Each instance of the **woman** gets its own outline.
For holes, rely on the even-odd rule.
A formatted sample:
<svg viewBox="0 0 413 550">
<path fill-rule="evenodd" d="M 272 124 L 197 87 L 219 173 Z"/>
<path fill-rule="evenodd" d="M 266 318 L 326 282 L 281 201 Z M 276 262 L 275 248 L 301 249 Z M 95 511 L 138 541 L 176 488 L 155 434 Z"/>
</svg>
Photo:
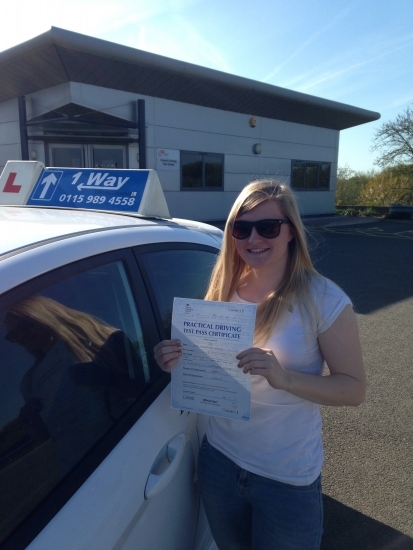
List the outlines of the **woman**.
<svg viewBox="0 0 413 550">
<path fill-rule="evenodd" d="M 217 261 L 205 299 L 258 304 L 254 347 L 243 351 L 237 357 L 240 369 L 252 378 L 251 421 L 247 423 L 211 416 L 201 448 L 198 465 L 201 494 L 211 529 L 220 550 L 315 550 L 319 548 L 322 534 L 322 505 L 320 475 L 323 458 L 319 405 L 360 405 L 365 399 L 366 383 L 356 317 L 349 299 L 340 288 L 317 273 L 312 264 L 306 244 L 305 233 L 294 195 L 287 186 L 264 180 L 252 183 L 243 190 L 232 207 L 225 229 L 222 251 Z M 162 341 L 155 348 L 155 356 L 161 368 L 170 372 L 182 352 L 179 340 Z M 330 373 L 322 377 L 324 361 Z"/>
<path fill-rule="evenodd" d="M 21 345 L 35 360 L 22 377 L 20 389 L 25 402 L 19 413 L 20 421 L 25 425 L 31 438 L 39 442 L 51 437 L 56 443 L 61 473 L 66 474 L 91 446 L 113 423 L 126 409 L 145 386 L 142 363 L 132 343 L 123 332 L 84 312 L 70 308 L 48 297 L 36 295 L 22 300 L 8 310 L 5 317 L 5 324 L 8 330 L 5 338 L 11 343 Z M 129 372 L 137 373 L 134 379 L 130 377 Z"/>
</svg>

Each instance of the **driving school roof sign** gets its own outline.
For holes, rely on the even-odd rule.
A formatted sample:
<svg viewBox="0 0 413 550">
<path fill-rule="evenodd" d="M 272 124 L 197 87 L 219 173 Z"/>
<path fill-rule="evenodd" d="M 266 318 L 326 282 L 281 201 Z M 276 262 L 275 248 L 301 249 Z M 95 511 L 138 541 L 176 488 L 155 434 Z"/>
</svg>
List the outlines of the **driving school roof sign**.
<svg viewBox="0 0 413 550">
<path fill-rule="evenodd" d="M 155 170 L 133 170 L 70 168 L 45 168 L 42 163 L 35 161 L 8 161 L 0 177 L 0 204 L 15 205 L 29 205 L 47 207 L 83 208 L 97 210 L 135 212 L 143 216 L 170 217 L 164 194 Z"/>
</svg>

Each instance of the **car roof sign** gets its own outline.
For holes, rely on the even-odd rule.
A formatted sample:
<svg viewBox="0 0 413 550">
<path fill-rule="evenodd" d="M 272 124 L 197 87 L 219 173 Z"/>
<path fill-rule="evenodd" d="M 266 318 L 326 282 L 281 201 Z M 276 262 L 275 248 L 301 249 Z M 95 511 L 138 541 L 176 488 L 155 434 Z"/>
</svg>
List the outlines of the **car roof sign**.
<svg viewBox="0 0 413 550">
<path fill-rule="evenodd" d="M 142 216 L 169 218 L 170 214 L 159 179 L 155 171 L 147 169 L 143 170 L 88 168 L 47 168 L 39 161 L 8 161 L 0 177 L 0 204 L 7 205 L 29 205 L 33 206 L 75 208 L 120 212 L 134 212 Z"/>
<path fill-rule="evenodd" d="M 37 180 L 44 167 L 43 163 L 36 161 L 8 161 L 0 177 L 0 204 L 5 205 L 24 205 L 29 197 L 33 187 L 33 182 Z"/>
</svg>

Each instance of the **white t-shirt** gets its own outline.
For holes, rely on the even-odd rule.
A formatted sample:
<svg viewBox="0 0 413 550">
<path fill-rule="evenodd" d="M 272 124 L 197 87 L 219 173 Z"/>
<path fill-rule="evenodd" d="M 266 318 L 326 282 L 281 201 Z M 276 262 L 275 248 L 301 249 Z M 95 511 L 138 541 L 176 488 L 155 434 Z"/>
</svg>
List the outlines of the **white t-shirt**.
<svg viewBox="0 0 413 550">
<path fill-rule="evenodd" d="M 281 482 L 299 486 L 311 484 L 320 474 L 323 461 L 321 413 L 318 405 L 284 391 L 272 388 L 264 377 L 252 374 L 251 420 L 247 422 L 210 416 L 207 428 L 207 436 L 210 443 L 243 469 Z M 299 309 L 294 302 L 292 310 L 285 313 L 273 330 L 267 342 L 259 347 L 271 349 L 284 369 L 315 375 L 322 375 L 324 361 L 318 343 L 318 335 L 328 329 L 342 311 L 351 301 L 343 291 L 331 281 L 320 276 L 314 276 L 310 287 L 315 306 L 319 314 L 313 323 L 301 316 Z M 232 302 L 248 303 L 235 294 Z"/>
</svg>

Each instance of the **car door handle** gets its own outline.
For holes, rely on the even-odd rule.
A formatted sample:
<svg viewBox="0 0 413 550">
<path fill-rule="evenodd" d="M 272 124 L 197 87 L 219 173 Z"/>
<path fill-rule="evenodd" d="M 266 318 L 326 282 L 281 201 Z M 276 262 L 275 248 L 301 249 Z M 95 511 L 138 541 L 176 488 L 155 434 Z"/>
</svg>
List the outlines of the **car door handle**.
<svg viewBox="0 0 413 550">
<path fill-rule="evenodd" d="M 145 486 L 145 499 L 149 499 L 160 493 L 174 477 L 177 471 L 184 454 L 185 448 L 185 433 L 180 433 L 168 443 L 165 445 L 156 458 L 153 464 Z"/>
</svg>

